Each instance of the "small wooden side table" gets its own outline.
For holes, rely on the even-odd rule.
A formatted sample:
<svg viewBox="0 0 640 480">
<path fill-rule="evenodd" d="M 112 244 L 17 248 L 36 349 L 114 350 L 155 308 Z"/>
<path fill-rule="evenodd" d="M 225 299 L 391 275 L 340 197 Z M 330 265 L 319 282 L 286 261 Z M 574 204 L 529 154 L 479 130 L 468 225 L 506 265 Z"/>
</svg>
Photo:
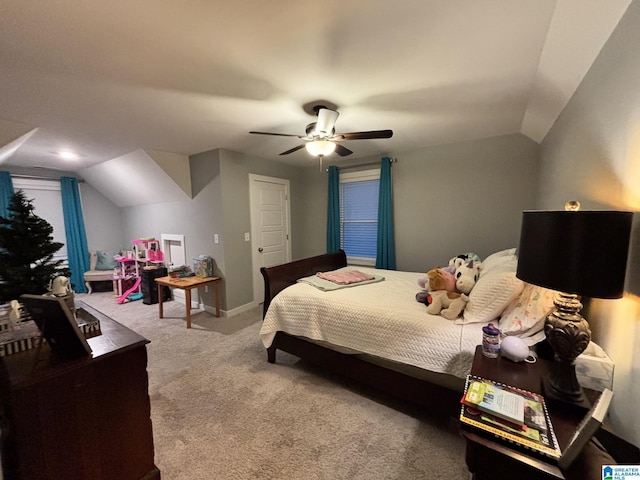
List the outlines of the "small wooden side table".
<svg viewBox="0 0 640 480">
<path fill-rule="evenodd" d="M 475 480 L 516 478 L 520 480 L 535 479 L 566 479 L 565 475 L 554 463 L 513 448 L 507 444 L 480 434 L 472 430 L 462 430 L 462 434 L 466 441 L 466 463 Z M 488 358 L 482 355 L 481 346 L 477 346 L 470 374 L 538 393 L 542 393 L 542 379 L 549 375 L 553 362 L 540 357 L 535 364 L 522 362 L 516 363 L 504 358 Z M 562 451 L 567 446 L 576 428 L 584 416 L 584 411 L 578 409 L 564 408 L 548 403 L 547 405 L 555 433 Z M 585 394 L 592 401 L 598 397 L 599 393 L 585 389 Z"/>
<path fill-rule="evenodd" d="M 213 284 L 215 297 L 216 311 L 216 317 L 220 317 L 220 308 L 219 289 L 220 277 L 198 277 L 196 276 L 180 278 L 174 278 L 170 276 L 166 276 L 154 279 L 158 286 L 159 314 L 159 318 L 163 318 L 163 303 L 162 286 L 166 286 L 172 289 L 177 288 L 185 291 L 186 314 L 187 328 L 191 328 L 191 290 L 209 284 Z"/>
</svg>

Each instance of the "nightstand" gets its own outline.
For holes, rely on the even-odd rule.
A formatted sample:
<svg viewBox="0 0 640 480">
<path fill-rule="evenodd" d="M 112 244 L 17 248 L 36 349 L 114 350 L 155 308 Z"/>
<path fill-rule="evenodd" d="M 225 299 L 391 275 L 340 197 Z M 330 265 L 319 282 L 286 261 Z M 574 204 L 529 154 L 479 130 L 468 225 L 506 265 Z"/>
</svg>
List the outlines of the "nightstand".
<svg viewBox="0 0 640 480">
<path fill-rule="evenodd" d="M 462 430 L 462 434 L 466 441 L 466 463 L 475 480 L 515 479 L 520 480 L 537 479 L 565 479 L 563 472 L 554 464 L 546 461 L 541 458 L 510 447 L 510 445 L 476 433 L 471 430 Z M 481 347 L 477 346 L 475 354 L 471 374 L 538 393 L 542 393 L 542 379 L 549 373 L 553 362 L 540 357 L 534 364 L 522 362 L 517 363 L 501 358 L 488 358 L 482 355 Z M 584 416 L 585 412 L 549 404 L 547 405 L 555 433 L 562 450 L 566 447 L 574 431 Z M 592 401 L 599 396 L 599 392 L 585 390 L 585 394 Z"/>
</svg>

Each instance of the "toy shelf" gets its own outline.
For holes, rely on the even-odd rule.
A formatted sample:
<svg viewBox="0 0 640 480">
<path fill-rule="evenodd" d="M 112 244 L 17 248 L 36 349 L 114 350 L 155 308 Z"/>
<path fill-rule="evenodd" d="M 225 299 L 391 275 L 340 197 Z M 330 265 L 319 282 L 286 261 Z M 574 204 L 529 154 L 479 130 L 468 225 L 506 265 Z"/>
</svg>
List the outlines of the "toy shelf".
<svg viewBox="0 0 640 480">
<path fill-rule="evenodd" d="M 142 269 L 149 266 L 160 267 L 164 266 L 164 259 L 163 252 L 160 250 L 158 241 L 152 238 L 145 238 L 132 240 L 133 249 L 128 256 L 117 258 L 118 267 L 113 274 L 114 296 L 118 298 L 118 303 L 123 303 L 128 295 L 136 293 L 142 294 L 140 282 Z"/>
</svg>

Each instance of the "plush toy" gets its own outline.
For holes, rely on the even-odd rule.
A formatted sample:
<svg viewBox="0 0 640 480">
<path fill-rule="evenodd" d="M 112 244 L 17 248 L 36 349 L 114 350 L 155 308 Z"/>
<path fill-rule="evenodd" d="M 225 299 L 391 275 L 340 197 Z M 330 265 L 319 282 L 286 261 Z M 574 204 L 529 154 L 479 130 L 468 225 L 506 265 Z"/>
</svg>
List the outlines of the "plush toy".
<svg viewBox="0 0 640 480">
<path fill-rule="evenodd" d="M 455 278 L 443 268 L 435 268 L 427 272 L 427 277 L 418 281 L 423 290 L 416 295 L 416 301 L 427 304 L 427 312 L 431 314 L 440 314 L 448 319 L 455 319 L 461 314 L 465 307 L 468 300 L 467 296 L 458 292 L 455 287 Z"/>
<path fill-rule="evenodd" d="M 416 301 L 427 305 L 427 312 L 431 314 L 440 314 L 448 319 L 454 319 L 461 315 L 464 310 L 469 299 L 468 295 L 478 279 L 482 266 L 479 256 L 473 253 L 465 253 L 452 258 L 447 267 L 438 267 L 427 272 L 427 277 L 419 279 L 418 283 L 423 290 L 416 294 Z"/>
<path fill-rule="evenodd" d="M 465 294 L 469 294 L 476 283 L 479 277 L 482 266 L 482 262 L 471 260 L 467 262 L 462 262 L 456 261 L 456 268 L 454 276 L 455 278 L 455 284 L 457 291 Z"/>
<path fill-rule="evenodd" d="M 481 258 L 476 254 L 472 252 L 461 254 L 449 260 L 449 266 L 454 266 L 455 269 L 458 265 L 462 263 L 466 263 L 472 260 L 474 261 L 481 262 Z"/>
<path fill-rule="evenodd" d="M 49 282 L 48 293 L 54 296 L 65 296 L 72 292 L 70 281 L 68 277 L 62 276 L 58 276 Z"/>
<path fill-rule="evenodd" d="M 418 280 L 418 284 L 423 290 L 416 294 L 416 300 L 421 303 L 430 304 L 431 302 L 429 293 L 433 291 L 442 290 L 454 292 L 457 292 L 455 285 L 456 281 L 454 275 L 445 269 L 441 268 L 435 268 L 427 272 L 427 276 Z"/>
<path fill-rule="evenodd" d="M 448 319 L 453 320 L 460 316 L 469 300 L 468 295 L 442 290 L 430 292 L 431 302 L 427 307 L 427 313 L 435 315 L 439 314 Z"/>
<path fill-rule="evenodd" d="M 11 310 L 9 316 L 10 321 L 9 327 L 11 330 L 15 326 L 20 322 L 22 318 L 23 308 L 21 304 L 16 300 L 11 300 L 10 304 Z"/>
<path fill-rule="evenodd" d="M 457 291 L 455 285 L 455 278 L 453 274 L 442 268 L 438 267 L 430 270 L 426 273 L 427 277 L 418 280 L 418 284 L 424 289 L 428 291 L 445 290 L 455 292 Z"/>
</svg>

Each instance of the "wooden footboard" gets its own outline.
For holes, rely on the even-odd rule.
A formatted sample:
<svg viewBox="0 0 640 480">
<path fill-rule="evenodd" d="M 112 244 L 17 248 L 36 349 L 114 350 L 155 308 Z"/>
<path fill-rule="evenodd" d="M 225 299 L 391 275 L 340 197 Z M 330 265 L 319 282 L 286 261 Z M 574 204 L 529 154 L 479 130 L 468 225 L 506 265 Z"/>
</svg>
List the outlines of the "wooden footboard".
<svg viewBox="0 0 640 480">
<path fill-rule="evenodd" d="M 351 355 L 344 354 L 283 332 L 278 331 L 272 345 L 267 350 L 268 363 L 275 363 L 277 349 L 285 351 L 342 376 L 382 391 L 400 399 L 406 400 L 450 416 L 456 416 L 459 410 L 459 402 L 461 391 L 453 390 L 382 366 Z M 304 259 L 277 266 L 260 269 L 264 279 L 265 291 L 263 318 L 266 313 L 273 298 L 286 287 L 295 283 L 300 278 L 312 275 L 318 272 L 334 270 L 347 265 L 345 252 L 341 250 L 337 252 Z"/>
</svg>

